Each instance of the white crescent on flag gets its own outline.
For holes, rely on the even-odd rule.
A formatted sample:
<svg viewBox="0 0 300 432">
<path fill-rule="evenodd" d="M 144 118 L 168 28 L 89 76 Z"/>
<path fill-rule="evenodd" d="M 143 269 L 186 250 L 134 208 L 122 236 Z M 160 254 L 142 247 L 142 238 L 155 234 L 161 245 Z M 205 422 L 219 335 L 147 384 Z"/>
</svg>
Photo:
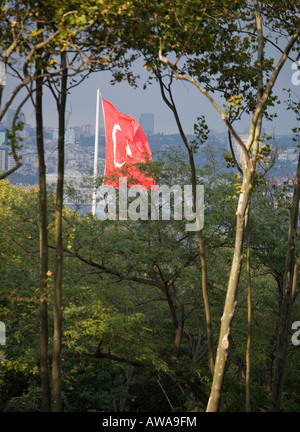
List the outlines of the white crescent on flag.
<svg viewBox="0 0 300 432">
<path fill-rule="evenodd" d="M 114 154 L 114 163 L 115 167 L 120 168 L 124 165 L 126 160 L 124 162 L 120 163 L 116 162 L 116 152 L 117 144 L 116 133 L 118 130 L 121 131 L 121 129 L 120 125 L 116 124 L 115 124 L 112 131 L 112 135 Z M 132 156 L 130 147 L 129 146 L 128 140 L 127 139 L 126 154 L 127 155 Z"/>
</svg>

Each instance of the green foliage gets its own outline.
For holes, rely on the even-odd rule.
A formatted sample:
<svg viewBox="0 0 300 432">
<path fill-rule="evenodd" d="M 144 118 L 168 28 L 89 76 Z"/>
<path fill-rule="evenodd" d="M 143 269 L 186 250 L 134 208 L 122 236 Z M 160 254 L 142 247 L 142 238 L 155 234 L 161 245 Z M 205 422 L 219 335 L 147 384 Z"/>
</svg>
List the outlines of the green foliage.
<svg viewBox="0 0 300 432">
<path fill-rule="evenodd" d="M 204 411 L 211 384 L 206 342 L 207 337 L 204 307 L 201 291 L 201 268 L 196 234 L 185 231 L 185 221 L 97 220 L 90 214 L 80 215 L 65 208 L 63 212 L 63 252 L 64 260 L 63 295 L 63 345 L 62 354 L 64 411 Z M 17 73 L 33 79 L 33 65 L 37 62 L 55 84 L 58 71 L 57 55 L 66 50 L 75 50 L 85 62 L 71 65 L 80 75 L 89 67 L 91 71 L 111 68 L 115 82 L 126 78 L 133 85 L 136 77 L 129 68 L 138 55 L 143 54 L 146 70 L 166 72 L 157 54 L 178 59 L 174 69 L 196 78 L 206 91 L 224 96 L 226 114 L 230 122 L 240 119 L 243 113 L 251 114 L 255 108 L 258 79 L 256 57 L 257 45 L 252 4 L 242 1 L 129 1 L 91 1 L 43 1 L 43 9 L 37 1 L 0 2 L 1 53 L 6 53 L 7 65 L 15 71 L 19 61 L 24 60 Z M 39 240 L 38 189 L 26 190 L 12 187 L 8 181 L 0 182 L 0 318 L 7 328 L 7 344 L 0 349 L 0 411 L 41 411 L 39 359 Z M 288 207 L 292 185 L 288 179 L 279 184 L 267 175 L 274 155 L 268 137 L 262 137 L 257 157 L 259 165 L 254 184 L 250 217 L 252 303 L 253 313 L 251 372 L 252 410 L 265 412 L 268 408 L 274 342 L 277 327 L 278 301 L 282 288 L 289 217 Z M 216 163 L 197 171 L 197 180 L 205 184 L 205 223 L 204 234 L 214 341 L 216 342 L 232 257 L 236 224 L 235 211 L 242 180 L 239 173 L 223 173 Z M 243 268 L 237 302 L 237 311 L 231 333 L 228 369 L 224 384 L 223 405 L 225 411 L 244 411 L 245 350 L 247 338 L 247 277 Z M 273 39 L 280 32 L 289 37 L 297 22 L 297 1 L 279 2 L 261 1 L 263 17 Z M 155 168 L 159 184 L 184 185 L 190 177 L 190 169 L 183 154 L 172 151 L 157 164 L 149 164 L 144 170 Z M 54 194 L 50 191 L 48 197 L 49 267 L 47 274 L 47 299 L 49 306 L 49 345 L 51 358 L 53 319 L 54 239 Z M 299 378 L 296 373 L 299 362 L 298 350 L 290 349 L 286 371 L 287 388 L 282 405 L 284 410 L 299 410 Z M 204 116 L 198 116 L 192 148 L 194 153 L 206 142 L 209 131 Z M 261 78 L 266 82 L 273 67 L 274 59 L 264 57 Z M 9 135 L 13 147 L 18 149 L 19 141 L 16 133 L 23 127 L 19 121 Z M 270 111 L 277 100 L 275 95 L 269 98 L 265 108 L 267 119 L 276 118 Z M 299 115 L 299 104 L 289 100 L 287 108 Z M 237 162 L 227 156 L 227 165 L 234 168 Z M 295 320 L 299 311 L 298 297 L 293 310 Z M 294 128 L 294 141 L 299 142 L 299 128 Z M 37 47 L 46 40 L 42 50 Z"/>
<path fill-rule="evenodd" d="M 81 216 L 65 208 L 64 213 L 64 234 L 65 256 L 63 311 L 63 398 L 65 411 L 111 411 L 127 409 L 133 411 L 161 411 L 176 410 L 204 411 L 204 405 L 190 390 L 188 384 L 191 380 L 203 394 L 208 394 L 211 380 L 207 360 L 205 324 L 200 282 L 201 273 L 195 236 L 187 234 L 181 221 L 97 221 L 89 214 Z M 38 249 L 37 190 L 25 191 L 2 180 L 0 192 L 2 213 L 0 228 L 1 254 L 1 320 L 7 324 L 7 346 L 1 348 L 0 386 L 1 390 L 1 410 L 14 411 L 39 411 L 41 396 L 39 385 L 38 346 Z M 277 290 L 276 278 L 283 270 L 286 229 L 289 216 L 285 208 L 274 209 L 268 195 L 263 196 L 257 191 L 253 202 L 251 230 L 253 302 L 254 308 L 252 378 L 253 410 L 267 410 L 268 394 L 265 388 L 265 365 L 273 349 L 272 340 L 276 326 Z M 206 179 L 205 242 L 209 245 L 207 257 L 211 308 L 215 333 L 218 327 L 231 258 L 235 227 L 234 200 L 229 198 L 237 179 L 223 174 L 216 178 L 205 169 L 197 174 Z M 224 387 L 224 409 L 231 411 L 243 411 L 244 385 L 237 363 L 230 361 Z M 247 335 L 245 275 L 242 274 L 237 314 L 232 331 L 234 356 L 243 363 Z M 174 295 L 186 314 L 179 358 L 172 357 L 174 327 L 166 296 L 160 285 L 173 278 L 175 282 L 169 288 L 169 294 Z M 166 157 L 161 165 L 161 176 L 170 175 L 174 181 L 184 181 L 187 171 L 182 156 L 174 154 L 170 161 Z M 297 409 L 297 380 L 293 373 L 293 368 L 298 359 L 295 351 L 286 377 L 292 376 L 291 393 L 285 397 L 285 409 Z M 53 276 L 52 258 L 50 253 L 49 292 L 49 311 L 52 303 L 51 289 Z M 53 197 L 49 194 L 49 207 L 51 211 Z M 49 216 L 50 228 L 50 248 L 52 220 Z M 50 314 L 50 330 L 52 325 L 52 314 Z"/>
<path fill-rule="evenodd" d="M 199 117 L 197 117 L 197 122 L 194 126 L 194 132 L 196 139 L 192 141 L 191 140 L 192 153 L 196 153 L 199 147 L 207 142 L 208 136 L 210 131 L 206 123 L 204 115 Z"/>
</svg>

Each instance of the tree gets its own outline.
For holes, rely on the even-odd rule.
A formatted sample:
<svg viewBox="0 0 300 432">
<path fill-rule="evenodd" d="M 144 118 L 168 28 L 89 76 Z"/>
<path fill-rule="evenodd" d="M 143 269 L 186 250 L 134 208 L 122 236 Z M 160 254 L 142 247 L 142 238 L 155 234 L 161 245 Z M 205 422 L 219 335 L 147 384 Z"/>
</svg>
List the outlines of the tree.
<svg viewBox="0 0 300 432">
<path fill-rule="evenodd" d="M 284 271 L 279 299 L 279 313 L 278 334 L 276 342 L 276 359 L 275 366 L 272 389 L 271 406 L 271 411 L 280 411 L 283 387 L 285 366 L 287 354 L 287 348 L 288 344 L 290 323 L 292 307 L 296 297 L 296 289 L 298 281 L 299 263 L 299 253 L 297 250 L 296 237 L 297 239 L 299 212 L 300 188 L 300 154 L 299 154 L 293 190 L 292 200 L 290 206 L 290 215 L 288 235 Z M 297 120 L 299 120 L 299 100 L 296 103 L 289 100 L 289 108 L 294 110 L 297 116 Z M 293 130 L 296 132 L 294 139 L 297 143 L 299 136 L 299 132 L 297 127 Z"/>
<path fill-rule="evenodd" d="M 147 66 L 150 68 L 159 61 L 163 67 L 167 67 L 176 79 L 187 81 L 195 86 L 211 103 L 242 150 L 242 182 L 236 214 L 236 229 L 235 244 L 221 324 L 211 393 L 207 411 L 218 411 L 228 353 L 230 328 L 235 312 L 237 291 L 241 272 L 243 255 L 243 245 L 246 229 L 259 147 L 263 116 L 272 102 L 272 91 L 280 71 L 292 52 L 299 39 L 299 22 L 293 15 L 297 7 L 295 2 L 289 2 L 288 13 L 285 6 L 270 1 L 258 2 L 254 0 L 251 4 L 239 2 L 234 5 L 227 3 L 218 5 L 206 2 L 178 4 L 174 2 L 161 5 L 153 2 L 142 8 L 144 20 L 147 13 L 150 26 L 147 32 L 153 35 L 149 44 L 149 37 L 143 39 L 145 23 L 139 27 L 140 39 L 136 38 L 132 45 L 148 55 L 149 59 Z M 264 26 L 275 32 L 280 28 L 290 38 L 284 48 L 280 50 L 280 56 L 274 68 L 271 60 L 266 58 L 265 45 L 268 40 L 264 35 Z M 230 116 L 241 109 L 251 114 L 248 139 L 243 142 L 231 123 Z M 226 111 L 222 110 L 213 96 L 214 87 L 213 77 L 228 103 Z M 235 92 L 241 82 L 246 82 L 246 97 Z M 246 59 L 251 60 L 246 69 L 243 65 Z M 256 91 L 256 100 L 249 94 Z M 257 53 L 254 61 L 252 51 Z M 218 58 L 218 65 L 212 59 Z M 216 49 L 220 54 L 217 58 Z"/>
<path fill-rule="evenodd" d="M 48 238 L 47 205 L 46 167 L 45 163 L 43 133 L 42 95 L 42 78 L 36 79 L 36 99 L 35 103 L 36 125 L 36 136 L 38 155 L 39 177 L 39 195 L 40 237 L 40 321 L 40 356 L 41 378 L 43 393 L 43 407 L 46 412 L 50 410 L 51 398 L 50 393 L 50 377 L 48 357 L 48 304 L 47 300 L 48 288 Z M 39 60 L 36 61 L 38 74 L 40 70 Z"/>
<path fill-rule="evenodd" d="M 196 215 L 198 228 L 201 224 L 198 213 L 196 209 L 197 202 L 196 193 L 197 182 L 196 169 L 194 157 L 198 146 L 204 143 L 207 138 L 208 128 L 203 118 L 198 117 L 199 123 L 197 127 L 195 124 L 195 128 L 199 142 L 189 143 L 182 127 L 176 106 L 173 96 L 171 87 L 172 83 L 172 76 L 170 77 L 170 81 L 168 86 L 164 83 L 159 66 L 153 71 L 159 83 L 163 100 L 171 110 L 173 112 L 180 135 L 187 150 L 189 159 L 190 169 L 190 175 L 192 187 L 193 199 L 193 211 Z M 208 354 L 211 373 L 213 374 L 214 366 L 213 336 L 212 331 L 212 323 L 208 292 L 207 283 L 207 266 L 205 254 L 205 246 L 202 229 L 197 229 L 197 235 L 199 247 L 199 252 L 202 271 L 201 280 L 202 290 L 205 309 L 207 332 Z"/>
<path fill-rule="evenodd" d="M 53 347 L 52 385 L 53 397 L 53 412 L 59 412 L 62 410 L 61 389 L 61 354 L 62 332 L 62 295 L 63 259 L 62 217 L 63 205 L 64 173 L 64 147 L 65 125 L 65 115 L 67 91 L 66 51 L 61 52 L 61 66 L 64 71 L 62 75 L 60 96 L 57 100 L 57 105 L 59 121 L 58 152 L 58 166 L 57 175 L 58 173 L 56 192 L 55 215 L 55 240 L 56 258 L 55 271 L 54 294 L 54 324 Z"/>
<path fill-rule="evenodd" d="M 105 27 L 109 20 L 106 18 L 107 23 L 101 22 L 107 14 L 110 7 L 104 8 L 95 15 L 95 8 L 87 4 L 82 4 L 82 9 L 80 17 L 73 18 L 73 4 L 69 5 L 72 18 L 69 23 L 70 28 L 64 29 L 69 35 L 71 30 L 74 25 L 72 33 L 72 43 L 63 41 L 59 47 L 60 51 L 61 67 L 62 72 L 60 89 L 57 96 L 54 89 L 55 85 L 48 80 L 50 88 L 56 100 L 58 113 L 59 134 L 58 141 L 58 173 L 56 192 L 55 225 L 55 240 L 56 258 L 54 292 L 54 325 L 53 348 L 52 383 L 53 398 L 52 411 L 62 411 L 61 382 L 61 357 L 62 335 L 62 323 L 63 319 L 62 308 L 63 256 L 63 242 L 62 229 L 64 182 L 64 151 L 65 119 L 66 101 L 68 89 L 67 85 L 68 77 L 67 71 L 72 68 L 78 75 L 81 71 L 82 64 L 84 64 L 84 69 L 93 70 L 107 67 L 108 59 L 113 62 L 113 54 L 118 60 L 119 54 L 115 54 L 115 45 L 119 44 L 118 35 L 115 40 L 111 35 L 115 30 L 107 29 Z M 82 32 L 86 32 L 87 15 L 93 17 L 88 26 L 90 34 L 96 32 L 97 36 L 102 38 L 102 45 L 100 49 L 97 53 L 92 53 L 91 42 L 93 45 L 93 40 L 86 43 L 86 40 L 81 38 Z M 73 60 L 68 62 L 67 51 L 67 45 L 72 53 L 74 52 Z M 83 57 L 78 67 L 76 60 L 79 55 Z M 53 11 L 54 15 L 56 14 L 56 6 Z M 73 77 L 73 88 L 75 80 Z M 113 23 L 117 27 L 118 23 Z M 118 10 L 117 15 L 121 14 Z M 84 37 L 88 35 L 84 33 Z M 75 36 L 79 33 L 79 37 Z M 82 79 L 86 78 L 86 74 Z M 114 10 L 112 14 L 114 17 Z M 94 19 L 98 17 L 97 21 Z"/>
<path fill-rule="evenodd" d="M 48 267 L 48 239 L 46 185 L 46 168 L 44 158 L 42 102 L 42 88 L 46 81 L 62 75 L 62 87 L 58 105 L 59 117 L 59 156 L 56 215 L 56 242 L 57 262 L 55 290 L 55 340 L 53 369 L 54 375 L 54 387 L 55 392 L 54 403 L 55 411 L 61 408 L 59 384 L 56 392 L 56 383 L 60 382 L 60 349 L 62 314 L 61 310 L 62 260 L 62 240 L 61 225 L 64 182 L 63 178 L 65 105 L 67 91 L 66 82 L 66 69 L 70 77 L 75 76 L 84 71 L 103 69 L 109 65 L 109 60 L 118 67 L 119 63 L 126 66 L 125 52 L 120 45 L 119 30 L 121 11 L 121 3 L 116 1 L 112 8 L 112 2 L 99 10 L 97 3 L 73 2 L 43 2 L 42 8 L 40 2 L 29 1 L 27 2 L 13 4 L 8 8 L 3 8 L 2 12 L 5 18 L 12 23 L 7 32 L 10 36 L 8 46 L 5 55 L 5 66 L 9 66 L 21 82 L 15 89 L 2 110 L 2 117 L 18 92 L 26 86 L 29 93 L 25 99 L 32 95 L 32 89 L 29 84 L 36 82 L 36 100 L 35 105 L 37 125 L 37 143 L 39 158 L 41 235 L 41 341 L 42 377 L 45 377 L 45 409 L 49 410 L 50 389 L 49 384 L 47 316 L 47 305 L 45 298 Z M 94 34 L 102 41 L 96 52 L 94 49 Z M 66 50 L 72 52 L 74 58 L 68 63 L 66 59 Z M 15 61 L 19 62 L 23 60 L 23 69 L 15 67 Z M 61 67 L 57 68 L 57 55 L 61 55 Z M 7 60 L 15 50 L 18 58 Z M 12 143 L 13 154 L 16 155 L 14 143 L 15 139 Z M 20 166 L 18 157 L 17 165 Z"/>
</svg>

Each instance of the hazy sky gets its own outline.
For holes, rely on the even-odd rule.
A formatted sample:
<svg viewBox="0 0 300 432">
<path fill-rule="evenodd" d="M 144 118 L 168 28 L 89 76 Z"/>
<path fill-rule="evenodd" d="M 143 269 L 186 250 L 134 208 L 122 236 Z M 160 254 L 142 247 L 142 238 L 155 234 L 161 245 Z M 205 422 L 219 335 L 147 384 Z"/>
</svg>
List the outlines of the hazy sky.
<svg viewBox="0 0 300 432">
<path fill-rule="evenodd" d="M 67 110 L 70 114 L 67 127 L 80 126 L 86 124 L 95 124 L 96 100 L 97 87 L 100 86 L 102 96 L 116 107 L 119 111 L 132 116 L 138 121 L 141 113 L 152 112 L 155 116 L 154 125 L 155 133 L 178 133 L 173 115 L 161 98 L 159 86 L 154 80 L 152 85 L 143 90 L 143 78 L 140 82 L 139 88 L 135 89 L 126 82 L 110 85 L 111 76 L 110 72 L 100 72 L 93 74 L 79 86 L 73 89 L 70 95 L 68 95 Z M 219 115 L 202 94 L 190 83 L 179 81 L 174 86 L 174 96 L 184 129 L 187 134 L 193 133 L 193 126 L 197 117 L 204 114 L 210 130 L 220 132 L 225 131 L 226 128 Z M 276 134 L 290 134 L 292 128 L 296 126 L 295 116 L 290 111 L 286 111 L 286 106 L 283 102 L 277 109 L 279 116 L 273 123 L 264 122 L 264 126 L 270 130 L 274 128 Z M 289 60 L 281 72 L 275 88 L 277 94 L 283 95 L 282 88 L 291 88 L 300 98 L 300 85 L 292 84 L 292 77 L 295 72 L 292 68 L 292 64 Z M 45 126 L 57 127 L 57 115 L 52 96 L 47 94 L 44 103 L 44 120 Z M 34 112 L 29 102 L 24 110 L 28 123 L 34 124 Z M 241 132 L 249 128 L 249 118 L 245 118 L 245 120 L 235 124 L 236 131 Z M 136 71 L 146 76 L 142 64 L 138 64 Z M 99 127 L 103 127 L 102 109 L 101 111 Z M 10 77 L 7 75 L 7 91 L 10 87 Z"/>
<path fill-rule="evenodd" d="M 82 83 L 79 88 L 74 88 L 69 99 L 68 109 L 73 109 L 70 117 L 69 126 L 95 122 L 96 96 L 97 86 L 99 85 L 103 97 L 116 106 L 118 110 L 139 119 L 141 113 L 152 112 L 155 116 L 154 126 L 155 132 L 178 133 L 173 115 L 162 99 L 158 83 L 154 81 L 152 85 L 143 90 L 143 79 L 137 90 L 126 83 L 110 84 L 111 76 L 109 72 L 101 72 L 91 76 L 87 81 Z M 211 131 L 225 131 L 226 127 L 217 112 L 200 92 L 192 84 L 182 81 L 177 81 L 174 85 L 174 96 L 186 134 L 193 133 L 197 116 L 204 115 Z M 277 107 L 279 116 L 272 124 L 266 121 L 263 125 L 267 128 L 275 128 L 276 134 L 290 134 L 292 128 L 296 126 L 295 116 L 290 111 L 286 111 L 286 104 L 284 103 Z M 292 64 L 289 60 L 281 72 L 275 90 L 281 95 L 286 95 L 282 88 L 290 88 L 300 98 L 300 83 L 296 87 L 292 82 L 292 77 L 295 71 L 291 69 Z M 249 127 L 249 117 L 241 122 L 236 124 L 236 128 L 240 133 Z M 99 124 L 103 127 L 103 120 L 101 115 Z M 224 101 L 219 101 L 221 107 Z"/>
</svg>

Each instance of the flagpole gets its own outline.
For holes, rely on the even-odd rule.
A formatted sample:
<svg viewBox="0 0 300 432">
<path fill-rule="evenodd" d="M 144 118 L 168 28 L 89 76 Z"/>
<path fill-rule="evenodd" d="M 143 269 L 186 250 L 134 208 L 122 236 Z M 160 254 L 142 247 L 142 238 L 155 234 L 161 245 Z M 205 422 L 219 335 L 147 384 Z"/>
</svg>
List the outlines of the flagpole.
<svg viewBox="0 0 300 432">
<path fill-rule="evenodd" d="M 98 153 L 99 131 L 99 113 L 100 91 L 100 86 L 98 86 L 97 91 L 96 112 L 95 133 L 95 141 L 94 160 L 94 164 L 93 181 L 93 185 L 92 206 L 92 214 L 95 215 L 96 211 L 96 183 L 98 172 Z"/>
</svg>

